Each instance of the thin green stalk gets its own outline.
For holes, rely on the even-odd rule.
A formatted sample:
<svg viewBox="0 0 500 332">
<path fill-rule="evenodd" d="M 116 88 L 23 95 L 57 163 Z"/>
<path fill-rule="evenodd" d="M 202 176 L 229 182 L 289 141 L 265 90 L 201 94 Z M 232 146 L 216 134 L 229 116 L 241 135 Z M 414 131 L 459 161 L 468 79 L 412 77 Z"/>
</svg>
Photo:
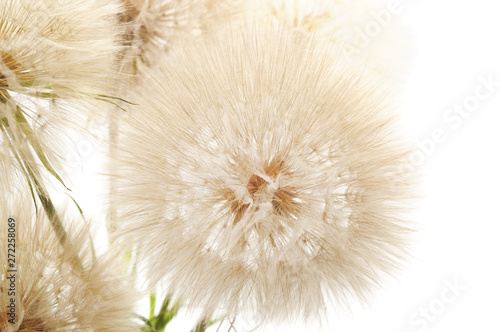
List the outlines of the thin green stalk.
<svg viewBox="0 0 500 332">
<path fill-rule="evenodd" d="M 163 302 L 159 312 L 154 325 L 157 331 L 164 331 L 167 324 L 177 315 L 179 308 L 179 302 L 174 303 L 170 309 L 169 308 L 172 298 L 172 294 L 167 294 Z"/>
<path fill-rule="evenodd" d="M 16 122 L 23 132 L 29 143 L 37 155 L 39 159 L 50 174 L 56 178 L 65 188 L 69 190 L 69 189 L 54 169 L 45 154 L 42 147 L 38 141 L 35 135 L 23 113 L 21 108 L 18 106 L 16 106 L 15 116 Z"/>
<path fill-rule="evenodd" d="M 1 128 L 10 138 L 9 143 L 12 151 L 23 169 L 31 190 L 34 188 L 38 197 L 62 247 L 66 249 L 69 245 L 67 242 L 67 233 L 48 193 L 48 192 L 44 186 L 39 180 L 41 177 L 39 171 L 34 165 L 36 165 L 36 161 L 27 143 L 28 142 L 32 143 L 34 141 L 28 137 L 23 137 L 27 140 L 21 139 L 17 139 L 9 125 L 7 120 L 3 117 Z M 83 266 L 77 254 L 75 254 L 74 261 L 69 262 L 79 271 L 83 271 Z M 28 123 L 21 122 L 21 126 L 29 126 Z M 16 105 L 16 112 L 21 110 Z M 23 130 L 24 136 L 28 133 Z"/>
<path fill-rule="evenodd" d="M 154 318 L 155 306 L 156 299 L 156 295 L 154 291 L 150 296 L 150 320 Z"/>
</svg>

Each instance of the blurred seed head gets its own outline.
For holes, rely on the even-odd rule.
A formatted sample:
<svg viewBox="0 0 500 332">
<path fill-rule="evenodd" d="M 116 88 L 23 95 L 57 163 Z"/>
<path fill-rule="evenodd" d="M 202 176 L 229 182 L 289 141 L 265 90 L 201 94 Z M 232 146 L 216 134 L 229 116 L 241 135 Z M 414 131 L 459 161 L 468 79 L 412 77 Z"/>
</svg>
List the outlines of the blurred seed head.
<svg viewBox="0 0 500 332">
<path fill-rule="evenodd" d="M 190 38 L 201 33 L 209 32 L 221 27 L 225 21 L 237 19 L 247 6 L 243 0 L 200 0 L 196 1 L 190 0 L 122 0 L 126 8 L 125 12 L 121 15 L 121 19 L 128 28 L 125 39 L 128 49 L 128 53 L 125 59 L 125 63 L 132 63 L 132 73 L 136 73 L 141 68 L 141 64 L 148 67 L 155 66 L 161 57 L 161 53 L 167 52 L 171 47 L 183 39 Z"/>
<path fill-rule="evenodd" d="M 124 276 L 120 275 L 121 266 L 116 263 L 118 258 L 111 255 L 100 255 L 93 257 L 91 245 L 91 228 L 65 218 L 65 226 L 68 232 L 66 248 L 61 245 L 44 212 L 35 210 L 31 198 L 25 195 L 10 195 L 1 199 L 0 217 L 2 221 L 0 225 L 0 235 L 2 239 L 0 285 L 0 330 L 5 331 L 64 331 L 68 330 L 79 331 L 136 331 L 137 327 L 133 320 L 133 311 L 137 296 Z M 12 258 L 13 253 L 15 257 L 15 287 L 11 287 L 11 281 L 6 278 L 11 275 L 8 258 Z M 70 263 L 75 254 L 79 256 L 84 265 L 84 271 L 77 271 Z M 7 305 L 15 298 L 15 324 L 10 323 Z M 15 234 L 15 253 L 10 251 L 11 256 L 7 256 L 7 240 L 12 238 L 9 233 Z M 15 226 L 8 225 L 9 218 L 13 218 Z"/>
<path fill-rule="evenodd" d="M 412 34 L 409 28 L 401 19 L 401 13 L 404 9 L 404 5 L 396 3 L 392 4 L 382 0 L 257 0 L 255 4 L 260 17 L 264 24 L 286 25 L 308 34 L 313 34 L 325 40 L 330 42 L 330 46 L 342 50 L 344 57 L 355 65 L 360 63 L 389 77 L 393 82 L 394 87 L 399 89 L 411 71 L 411 61 L 413 57 L 413 45 Z M 391 10 L 395 6 L 399 9 Z"/>
</svg>

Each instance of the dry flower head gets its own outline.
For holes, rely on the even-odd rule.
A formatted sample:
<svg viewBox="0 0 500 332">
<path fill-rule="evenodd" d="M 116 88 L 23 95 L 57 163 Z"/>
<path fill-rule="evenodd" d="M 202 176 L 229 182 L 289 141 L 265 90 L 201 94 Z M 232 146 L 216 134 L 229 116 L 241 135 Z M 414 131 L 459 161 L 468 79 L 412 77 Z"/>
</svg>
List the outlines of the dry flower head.
<svg viewBox="0 0 500 332">
<path fill-rule="evenodd" d="M 129 111 L 121 131 L 121 144 L 112 170 L 121 188 L 112 199 L 118 208 L 122 228 L 117 237 L 125 246 L 140 245 L 143 260 L 148 261 L 151 284 L 163 280 L 192 306 L 201 308 L 209 315 L 220 310 L 227 316 L 249 311 L 263 320 L 288 319 L 297 315 L 312 317 L 323 311 L 329 298 L 343 308 L 354 298 L 365 300 L 386 274 L 394 270 L 405 253 L 408 225 L 404 218 L 411 178 L 403 177 L 399 170 L 406 160 L 407 149 L 396 132 L 389 93 L 380 77 L 344 62 L 342 57 L 319 39 L 283 28 L 252 27 L 185 43 L 175 49 L 163 60 L 166 65 L 151 72 L 135 96 L 140 106 Z"/>
<path fill-rule="evenodd" d="M 0 329 L 7 332 L 52 331 L 136 331 L 136 325 L 132 320 L 136 295 L 125 278 L 119 275 L 121 268 L 116 262 L 116 257 L 108 256 L 92 256 L 89 227 L 73 222 L 64 224 L 69 229 L 68 240 L 73 246 L 63 248 L 43 212 L 35 212 L 31 199 L 12 195 L 7 198 L 2 197 L 0 235 L 4 239 L 10 239 L 9 233 L 15 227 L 15 286 L 11 288 L 11 280 L 7 279 L 12 273 L 7 263 L 12 256 L 7 256 L 7 241 L 2 241 L 0 256 L 1 269 L 0 274 Z M 84 271 L 77 271 L 68 263 L 75 252 L 83 259 Z M 10 316 L 7 305 L 15 299 L 15 317 Z M 9 218 L 15 219 L 13 228 L 8 225 Z M 8 321 L 14 317 L 14 324 Z"/>
</svg>

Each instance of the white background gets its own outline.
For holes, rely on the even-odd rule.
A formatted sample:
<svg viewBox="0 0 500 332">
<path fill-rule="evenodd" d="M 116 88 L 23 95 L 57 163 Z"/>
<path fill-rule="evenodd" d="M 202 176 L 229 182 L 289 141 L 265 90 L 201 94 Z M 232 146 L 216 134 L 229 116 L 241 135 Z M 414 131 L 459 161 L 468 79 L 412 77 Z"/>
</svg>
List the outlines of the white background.
<svg viewBox="0 0 500 332">
<path fill-rule="evenodd" d="M 420 230 L 413 251 L 414 256 L 405 271 L 376 294 L 374 302 L 368 308 L 354 308 L 352 314 L 331 313 L 328 331 L 356 332 L 471 331 L 500 331 L 500 211 L 500 18 L 500 3 L 489 0 L 414 0 L 401 2 L 404 8 L 402 18 L 411 25 L 416 39 L 416 51 L 415 66 L 407 90 L 406 107 L 408 126 L 415 141 L 426 142 L 427 156 L 419 169 L 423 174 L 421 196 L 415 219 Z M 481 85 L 480 78 L 491 76 L 499 85 L 491 96 L 480 102 L 476 110 L 458 124 L 458 120 L 451 122 L 445 118 L 455 104 L 461 104 L 475 94 L 475 89 Z M 435 130 L 444 130 L 446 138 L 432 149 L 429 140 Z M 316 328 L 295 325 L 295 329 L 284 328 L 280 329 L 271 328 L 265 331 L 316 331 Z M 454 294 L 448 283 L 460 284 Z"/>
<path fill-rule="evenodd" d="M 410 24 L 416 41 L 414 68 L 409 80 L 404 108 L 409 133 L 414 140 L 426 144 L 420 149 L 425 155 L 419 168 L 423 175 L 419 203 L 413 217 L 419 230 L 413 249 L 413 257 L 397 278 L 386 282 L 383 289 L 375 294 L 373 302 L 365 307 L 353 307 L 351 313 L 339 312 L 331 308 L 328 327 L 320 328 L 316 323 L 302 324 L 296 321 L 288 326 L 259 327 L 255 331 L 413 332 L 418 331 L 500 331 L 500 258 L 500 157 L 500 5 L 495 0 L 401 0 L 402 12 L 398 17 Z M 492 94 L 479 101 L 475 110 L 460 118 L 449 110 L 467 101 L 472 103 L 482 78 L 499 82 Z M 74 172 L 74 184 L 81 188 L 88 187 L 89 192 L 95 192 L 95 184 L 88 181 L 88 173 L 98 158 L 87 159 L 85 168 Z M 168 326 L 167 331 L 187 331 L 192 321 L 181 317 Z M 80 198 L 87 207 L 99 205 L 95 195 Z M 435 131 L 441 131 L 439 142 L 429 143 Z M 240 322 L 238 331 L 246 332 L 245 324 Z M 227 331 L 229 326 L 223 325 L 219 331 Z"/>
</svg>

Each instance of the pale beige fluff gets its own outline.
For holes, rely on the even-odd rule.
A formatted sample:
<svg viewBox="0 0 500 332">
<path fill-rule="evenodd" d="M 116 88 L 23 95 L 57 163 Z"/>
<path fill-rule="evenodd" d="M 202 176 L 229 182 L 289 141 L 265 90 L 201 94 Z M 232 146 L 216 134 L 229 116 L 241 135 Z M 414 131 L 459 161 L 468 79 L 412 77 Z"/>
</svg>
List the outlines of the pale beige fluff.
<svg viewBox="0 0 500 332">
<path fill-rule="evenodd" d="M 128 111 L 121 132 L 121 142 L 112 173 L 117 175 L 119 190 L 114 197 L 122 227 L 116 238 L 126 247 L 140 245 L 141 261 L 149 263 L 149 280 L 154 284 L 160 280 L 185 299 L 190 306 L 200 308 L 209 315 L 220 310 L 223 315 L 249 314 L 264 321 L 313 316 L 323 311 L 331 300 L 340 307 L 348 306 L 351 300 L 365 300 L 370 294 L 398 264 L 406 249 L 407 223 L 404 218 L 410 183 L 398 170 L 405 164 L 406 148 L 395 132 L 390 95 L 385 89 L 383 80 L 345 63 L 342 57 L 317 39 L 283 29 L 252 28 L 193 41 L 173 50 L 170 57 L 162 59 L 167 65 L 150 73 L 149 78 L 135 96 L 139 106 Z"/>
<path fill-rule="evenodd" d="M 111 88 L 110 78 L 115 74 L 113 70 L 117 55 L 122 49 L 120 38 L 124 29 L 119 25 L 118 16 L 122 9 L 120 0 L 0 0 L 0 89 L 5 85 L 14 92 L 31 94 L 52 93 L 58 96 L 70 93 L 99 94 L 106 94 Z"/>
<path fill-rule="evenodd" d="M 86 131 L 87 117 L 73 108 L 74 104 L 57 101 L 50 101 L 37 98 L 28 98 L 16 96 L 19 98 L 8 100 L 0 104 L 0 115 L 2 123 L 0 125 L 0 191 L 8 195 L 13 194 L 17 190 L 25 194 L 29 189 L 27 182 L 27 167 L 35 171 L 32 176 L 42 183 L 59 183 L 50 174 L 41 162 L 37 153 L 43 152 L 46 164 L 66 182 L 65 169 L 69 151 L 74 151 L 78 142 L 74 138 L 75 131 L 83 135 L 87 135 Z M 19 119 L 19 113 L 23 116 L 26 122 Z M 17 109 L 17 103 L 21 104 L 23 108 Z M 65 188 L 61 184 L 59 188 Z"/>
<path fill-rule="evenodd" d="M 126 61 L 131 61 L 136 71 L 138 61 L 150 66 L 156 63 L 161 53 L 165 52 L 179 41 L 205 31 L 211 31 L 228 19 L 233 19 L 247 7 L 244 0 L 122 0 L 126 9 L 121 19 L 128 25 L 128 31 L 125 39 L 129 46 Z"/>
<path fill-rule="evenodd" d="M 123 9 L 120 0 L 0 0 L 0 118 L 2 122 L 0 129 L 0 144 L 2 148 L 0 155 L 1 189 L 8 193 L 21 181 L 26 182 L 26 165 L 30 166 L 38 173 L 43 173 L 37 169 L 48 168 L 38 163 L 43 158 L 61 176 L 60 158 L 61 144 L 68 145 L 68 137 L 62 134 L 66 128 L 77 128 L 85 123 L 86 118 L 103 114 L 103 103 L 96 100 L 116 93 L 113 81 L 117 76 L 116 60 L 123 49 L 121 41 L 125 29 L 119 23 L 118 15 Z M 33 174 L 31 181 L 35 178 L 43 183 L 39 174 Z M 81 113 L 85 119 L 78 118 Z"/>
<path fill-rule="evenodd" d="M 124 277 L 119 275 L 120 267 L 113 256 L 100 256 L 94 257 L 90 246 L 91 236 L 88 227 L 83 227 L 74 222 L 65 223 L 68 233 L 67 243 L 72 247 L 63 249 L 43 211 L 35 212 L 30 197 L 10 195 L 1 198 L 0 215 L 0 234 L 2 246 L 0 252 L 0 330 L 5 332 L 18 331 L 103 331 L 136 331 L 137 327 L 133 321 L 133 312 L 136 296 Z M 14 218 L 15 240 L 15 251 L 7 251 L 14 246 L 8 247 L 9 231 L 10 218 Z M 76 252 L 83 263 L 84 271 L 77 271 L 70 266 L 69 261 Z M 15 324 L 8 321 L 11 317 L 7 315 L 7 305 L 11 302 L 11 298 L 15 298 Z M 11 287 L 11 281 L 6 278 L 11 275 L 8 258 L 15 258 L 15 287 Z"/>
<path fill-rule="evenodd" d="M 128 57 L 125 61 L 129 60 L 135 62 L 139 61 L 150 65 L 154 62 L 159 53 L 163 52 L 170 46 L 173 41 L 191 31 L 200 13 L 201 6 L 196 7 L 194 1 L 178 0 L 122 0 L 125 6 L 125 11 L 121 18 L 123 22 L 128 23 L 128 29 L 126 37 L 126 41 L 129 45 L 128 52 Z"/>
<path fill-rule="evenodd" d="M 327 35 L 329 39 L 342 40 L 353 32 L 353 28 L 364 23 L 369 16 L 371 10 L 379 9 L 383 6 L 385 2 L 381 0 L 259 0 L 255 2 L 255 7 L 261 14 L 268 15 L 267 19 L 311 31 L 315 31 Z"/>
<path fill-rule="evenodd" d="M 333 43 L 331 46 L 342 50 L 342 55 L 354 63 L 360 62 L 391 77 L 396 82 L 404 81 L 410 68 L 411 58 L 410 54 L 412 49 L 411 34 L 407 26 L 402 23 L 401 14 L 404 10 L 404 4 L 396 5 L 397 9 L 393 11 L 391 3 L 383 0 L 256 0 L 255 4 L 260 17 L 263 21 L 289 25 L 304 31 L 315 34 Z"/>
</svg>

